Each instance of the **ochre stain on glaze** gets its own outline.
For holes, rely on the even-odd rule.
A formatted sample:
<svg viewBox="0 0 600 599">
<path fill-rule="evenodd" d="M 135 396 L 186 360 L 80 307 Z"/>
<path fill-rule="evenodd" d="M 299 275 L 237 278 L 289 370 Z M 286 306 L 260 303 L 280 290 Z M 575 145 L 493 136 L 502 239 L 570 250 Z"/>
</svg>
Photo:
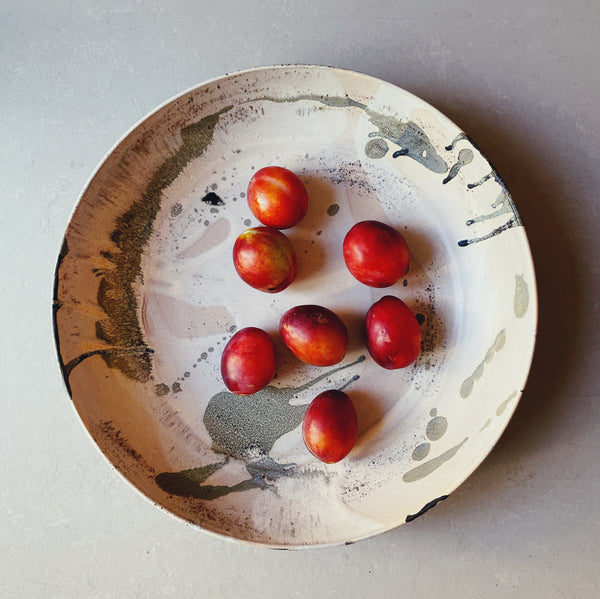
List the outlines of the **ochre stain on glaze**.
<svg viewBox="0 0 600 599">
<path fill-rule="evenodd" d="M 114 348 L 101 354 L 108 367 L 118 369 L 130 378 L 142 382 L 148 381 L 151 373 L 151 355 L 145 351 L 124 351 L 124 348 L 143 348 L 145 344 L 138 318 L 138 306 L 134 286 L 141 276 L 141 258 L 143 250 L 151 235 L 154 220 L 161 206 L 162 192 L 175 180 L 190 161 L 202 155 L 212 141 L 215 128 L 221 115 L 231 109 L 227 107 L 216 113 L 205 117 L 198 122 L 182 129 L 181 134 L 183 143 L 176 153 L 164 161 L 154 173 L 140 199 L 116 220 L 116 226 L 109 237 L 116 248 L 105 256 L 115 265 L 113 269 L 105 272 L 99 286 L 97 301 L 106 314 L 106 318 L 96 322 L 96 336 Z"/>
</svg>

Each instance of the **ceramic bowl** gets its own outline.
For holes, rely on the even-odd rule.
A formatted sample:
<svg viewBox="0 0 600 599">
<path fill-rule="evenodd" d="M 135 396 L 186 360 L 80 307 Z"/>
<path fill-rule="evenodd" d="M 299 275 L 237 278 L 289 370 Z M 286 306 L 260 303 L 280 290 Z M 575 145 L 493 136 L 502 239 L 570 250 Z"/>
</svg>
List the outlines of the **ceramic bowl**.
<svg viewBox="0 0 600 599">
<path fill-rule="evenodd" d="M 210 533 L 267 547 L 290 548 L 343 544 L 376 535 L 412 520 L 449 495 L 481 463 L 505 429 L 525 385 L 534 346 L 537 307 L 534 269 L 522 220 L 500 176 L 469 137 L 431 105 L 395 86 L 364 74 L 317 66 L 276 66 L 236 73 L 199 85 L 159 107 L 124 136 L 102 161 L 83 191 L 67 229 L 56 272 L 54 315 L 59 363 L 75 409 L 97 446 L 127 481 L 164 510 Z M 291 286 L 276 295 L 255 290 L 242 281 L 232 265 L 232 247 L 237 235 L 257 223 L 244 196 L 254 171 L 270 164 L 292 169 L 304 182 L 310 200 L 307 214 L 298 225 L 285 231 L 298 253 L 298 277 Z M 392 287 L 378 290 L 361 284 L 347 271 L 342 254 L 342 239 L 354 223 L 368 219 L 386 222 L 404 235 L 411 252 L 410 272 Z M 281 314 L 298 304 L 318 304 L 334 310 L 348 326 L 350 343 L 343 363 L 327 368 L 310 366 L 295 359 L 276 333 Z M 365 347 L 364 318 L 369 307 L 384 295 L 395 295 L 409 305 L 421 324 L 423 343 L 418 361 L 403 370 L 384 370 L 371 359 Z M 358 413 L 359 439 L 350 454 L 337 464 L 322 464 L 304 448 L 300 426 L 306 406 L 321 390 L 345 388 Z M 247 397 L 231 394 L 219 374 L 222 349 L 234 332 L 248 326 L 262 327 L 273 336 L 279 358 L 278 375 L 265 389 Z"/>
</svg>

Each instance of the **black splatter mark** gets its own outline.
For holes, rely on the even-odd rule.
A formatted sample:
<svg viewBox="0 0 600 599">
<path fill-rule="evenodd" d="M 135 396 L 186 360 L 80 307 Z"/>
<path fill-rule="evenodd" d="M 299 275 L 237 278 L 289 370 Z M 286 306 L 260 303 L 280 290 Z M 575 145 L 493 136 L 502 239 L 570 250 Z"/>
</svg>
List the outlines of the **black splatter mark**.
<svg viewBox="0 0 600 599">
<path fill-rule="evenodd" d="M 211 206 L 221 206 L 226 204 L 215 192 L 209 192 L 202 198 L 202 202 L 203 202 Z"/>
<path fill-rule="evenodd" d="M 416 514 L 412 515 L 408 515 L 405 520 L 406 523 L 414 521 L 417 518 L 421 516 L 429 510 L 437 505 L 441 501 L 447 499 L 450 495 L 444 495 L 440 497 L 429 502 Z"/>
</svg>

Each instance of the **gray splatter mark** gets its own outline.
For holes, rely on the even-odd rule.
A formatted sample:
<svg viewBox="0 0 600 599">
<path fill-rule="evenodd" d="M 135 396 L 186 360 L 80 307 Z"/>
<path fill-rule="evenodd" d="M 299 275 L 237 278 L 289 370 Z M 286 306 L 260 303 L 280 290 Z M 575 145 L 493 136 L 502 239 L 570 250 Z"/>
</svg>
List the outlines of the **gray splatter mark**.
<svg viewBox="0 0 600 599">
<path fill-rule="evenodd" d="M 493 344 L 487 352 L 483 361 L 479 364 L 477 366 L 474 371 L 462 384 L 460 390 L 460 394 L 463 399 L 469 397 L 473 390 L 475 382 L 481 378 L 483 374 L 486 365 L 493 359 L 494 355 L 504 347 L 506 339 L 506 330 L 502 329 L 498 334 Z"/>
<path fill-rule="evenodd" d="M 499 405 L 496 411 L 496 416 L 501 416 L 508 406 L 508 405 L 517 395 L 517 391 L 513 391 L 510 396 Z"/>
<path fill-rule="evenodd" d="M 433 408 L 430 412 L 431 419 L 427 424 L 425 434 L 429 441 L 436 441 L 442 438 L 446 432 L 448 427 L 448 423 L 446 418 L 437 415 L 437 409 Z M 412 453 L 412 459 L 416 461 L 420 461 L 426 457 L 429 453 L 431 446 L 428 441 L 417 446 Z"/>
<path fill-rule="evenodd" d="M 482 432 L 484 430 L 491 424 L 491 419 L 488 419 L 481 428 L 480 428 L 478 432 Z"/>
<path fill-rule="evenodd" d="M 283 103 L 305 100 L 318 102 L 334 108 L 356 108 L 363 111 L 378 130 L 369 134 L 370 139 L 365 146 L 365 153 L 369 158 L 383 157 L 389 149 L 387 141 L 401 148 L 391 155 L 395 158 L 408 156 L 435 173 L 444 174 L 449 170 L 445 161 L 438 153 L 423 129 L 411 121 L 402 121 L 398 118 L 373 111 L 365 104 L 347 97 L 311 95 L 307 94 L 282 99 L 271 97 L 258 98 L 259 100 Z M 500 184 L 502 191 L 494 206 L 501 206 L 500 210 L 471 220 L 468 225 L 506 213 L 513 214 L 509 220 L 486 235 L 458 241 L 459 247 L 464 247 L 492 238 L 509 229 L 523 224 L 515 205 L 498 173 L 492 170 L 491 174 L 485 177 L 479 184 L 491 178 Z M 471 150 L 462 150 L 459 154 L 459 160 L 451 177 L 444 180 L 446 184 L 464 165 L 462 161 L 471 161 L 474 157 Z M 460 141 L 466 140 L 485 158 L 482 152 L 468 136 L 461 132 L 445 149 L 449 151 Z M 469 189 L 477 184 L 469 184 Z M 376 145 L 373 140 L 380 140 Z"/>
<path fill-rule="evenodd" d="M 523 318 L 527 312 L 529 304 L 529 292 L 527 283 L 522 275 L 516 275 L 515 279 L 514 312 L 517 318 Z"/>
<path fill-rule="evenodd" d="M 446 184 L 456 177 L 459 173 L 460 169 L 469 164 L 473 161 L 474 155 L 473 151 L 469 149 L 461 149 L 456 163 L 451 167 L 449 173 L 442 182 L 442 184 Z"/>
<path fill-rule="evenodd" d="M 183 209 L 182 204 L 178 202 L 173 204 L 170 211 L 171 217 L 175 217 L 181 214 Z"/>
<path fill-rule="evenodd" d="M 177 472 L 165 472 L 156 477 L 157 484 L 169 493 L 209 500 L 232 493 L 258 488 L 265 489 L 271 487 L 271 483 L 282 476 L 291 476 L 294 472 L 294 464 L 278 464 L 269 454 L 275 442 L 282 436 L 293 430 L 301 424 L 307 404 L 294 405 L 290 403 L 295 396 L 322 380 L 338 372 L 364 361 L 366 356 L 361 356 L 355 361 L 328 371 L 298 387 L 277 387 L 270 385 L 252 395 L 241 397 L 228 391 L 222 391 L 213 396 L 207 406 L 203 419 L 204 423 L 213 443 L 213 451 L 226 455 L 226 460 L 217 464 L 217 468 L 224 466 L 231 457 L 245 462 L 250 478 L 232 486 L 216 486 L 200 484 L 214 471 L 206 470 L 206 466 Z"/>
<path fill-rule="evenodd" d="M 448 425 L 447 418 L 436 416 L 428 422 L 426 429 L 426 435 L 429 440 L 434 441 L 439 440 L 445 433 L 447 429 Z"/>
<path fill-rule="evenodd" d="M 228 391 L 218 392 L 208 403 L 203 420 L 209 434 L 213 442 L 213 450 L 243 460 L 247 454 L 258 449 L 261 454 L 268 454 L 278 438 L 296 428 L 301 423 L 307 405 L 291 405 L 290 401 L 297 395 L 320 381 L 339 371 L 350 367 L 365 360 L 363 355 L 357 361 L 331 370 L 298 387 L 277 387 L 270 385 L 259 391 L 243 398 Z"/>
<path fill-rule="evenodd" d="M 389 147 L 387 143 L 384 139 L 380 138 L 374 138 L 369 140 L 365 146 L 365 153 L 369 158 L 374 159 L 381 159 L 388 153 Z"/>
<path fill-rule="evenodd" d="M 430 443 L 422 443 L 416 447 L 413 451 L 411 456 L 414 461 L 420 461 L 426 458 L 429 453 L 431 447 Z"/>
<path fill-rule="evenodd" d="M 433 458 L 422 464 L 410 470 L 404 474 L 402 478 L 404 482 L 415 482 L 431 474 L 446 462 L 452 458 L 464 444 L 468 440 L 468 436 L 462 442 L 446 451 L 437 457 Z"/>
<path fill-rule="evenodd" d="M 331 204 L 327 209 L 327 214 L 330 216 L 334 216 L 338 213 L 340 208 L 338 204 Z"/>
</svg>

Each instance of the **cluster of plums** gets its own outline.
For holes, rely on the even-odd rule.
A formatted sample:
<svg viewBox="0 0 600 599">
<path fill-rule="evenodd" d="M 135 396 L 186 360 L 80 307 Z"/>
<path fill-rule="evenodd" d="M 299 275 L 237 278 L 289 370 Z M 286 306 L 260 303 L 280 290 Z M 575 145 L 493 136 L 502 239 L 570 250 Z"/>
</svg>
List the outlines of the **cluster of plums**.
<svg viewBox="0 0 600 599">
<path fill-rule="evenodd" d="M 236 239 L 233 249 L 234 266 L 240 277 L 250 286 L 268 293 L 280 292 L 292 283 L 297 273 L 297 258 L 292 244 L 281 230 L 296 226 L 305 215 L 308 207 L 307 191 L 301 181 L 293 172 L 279 166 L 268 166 L 257 171 L 249 182 L 247 194 L 248 205 L 254 216 L 264 225 L 248 229 Z M 369 220 L 357 223 L 347 233 L 343 242 L 344 261 L 351 274 L 361 283 L 376 288 L 390 287 L 407 273 L 409 265 L 409 249 L 401 234 L 385 223 Z M 330 309 L 316 305 L 299 305 L 285 312 L 279 321 L 279 332 L 284 343 L 300 361 L 315 366 L 328 366 L 338 363 L 345 357 L 349 335 L 344 322 Z M 396 296 L 386 295 L 373 304 L 367 312 L 365 322 L 367 350 L 376 363 L 387 369 L 403 368 L 416 361 L 421 345 L 421 333 L 418 321 L 408 306 Z M 341 390 L 328 390 L 318 395 L 306 410 L 302 426 L 303 439 L 309 451 L 323 462 L 334 463 L 344 458 L 354 446 L 358 432 L 356 411 L 349 396 Z M 235 333 L 224 348 L 221 361 L 222 377 L 229 391 L 241 395 L 249 395 L 262 389 L 275 377 L 277 366 L 276 347 L 267 331 L 254 327 L 246 327 Z"/>
</svg>

